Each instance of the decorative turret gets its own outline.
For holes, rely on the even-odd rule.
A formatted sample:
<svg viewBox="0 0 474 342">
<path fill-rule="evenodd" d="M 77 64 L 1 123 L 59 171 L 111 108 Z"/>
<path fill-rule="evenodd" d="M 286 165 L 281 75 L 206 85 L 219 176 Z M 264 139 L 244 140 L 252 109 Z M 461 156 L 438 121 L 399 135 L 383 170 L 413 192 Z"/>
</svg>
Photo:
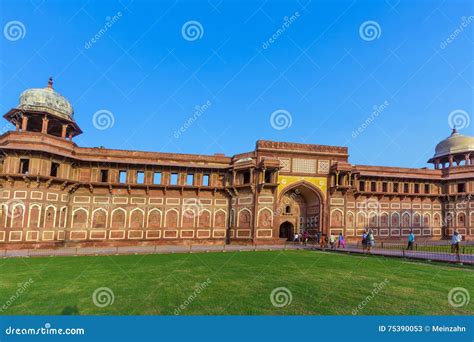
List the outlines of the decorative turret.
<svg viewBox="0 0 474 342">
<path fill-rule="evenodd" d="M 466 136 L 459 133 L 455 127 L 454 127 L 450 136 L 438 143 L 435 149 L 435 155 L 427 163 L 433 163 L 436 169 L 448 167 L 474 165 L 474 137 Z"/>
<path fill-rule="evenodd" d="M 73 113 L 73 108 L 68 100 L 53 89 L 53 80 L 50 76 L 47 87 L 43 88 L 34 88 L 25 90 L 20 96 L 18 107 L 12 109 L 3 117 L 16 126 L 16 131 L 27 132 L 39 132 L 59 137 L 72 139 L 73 137 L 82 133 L 82 131 L 74 120 Z"/>
</svg>

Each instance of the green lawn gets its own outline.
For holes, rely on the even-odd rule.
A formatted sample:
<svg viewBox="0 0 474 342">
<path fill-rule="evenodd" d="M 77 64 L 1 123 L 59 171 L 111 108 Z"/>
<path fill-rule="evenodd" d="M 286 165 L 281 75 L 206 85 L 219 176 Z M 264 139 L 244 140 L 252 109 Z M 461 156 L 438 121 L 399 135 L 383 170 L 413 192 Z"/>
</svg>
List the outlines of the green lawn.
<svg viewBox="0 0 474 342">
<path fill-rule="evenodd" d="M 356 307 L 358 315 L 474 315 L 474 268 L 405 261 L 401 259 L 351 255 L 310 251 L 270 251 L 264 252 L 202 253 L 188 254 L 70 257 L 0 259 L 0 315 L 30 314 L 58 315 L 63 314 L 150 315 L 161 314 L 172 315 L 177 311 L 183 315 L 199 314 L 208 315 L 337 315 L 342 314 L 351 315 Z M 455 287 L 465 288 L 473 297 L 469 304 L 456 308 L 448 303 L 448 292 Z M 292 302 L 283 307 L 275 307 L 270 300 L 271 291 L 283 286 L 291 292 Z M 113 304 L 103 307 L 96 306 L 92 299 L 94 291 L 101 287 L 111 288 L 114 298 Z M 374 290 L 374 283 L 380 284 L 378 292 Z M 18 293 L 18 288 L 24 288 L 23 293 Z"/>
</svg>

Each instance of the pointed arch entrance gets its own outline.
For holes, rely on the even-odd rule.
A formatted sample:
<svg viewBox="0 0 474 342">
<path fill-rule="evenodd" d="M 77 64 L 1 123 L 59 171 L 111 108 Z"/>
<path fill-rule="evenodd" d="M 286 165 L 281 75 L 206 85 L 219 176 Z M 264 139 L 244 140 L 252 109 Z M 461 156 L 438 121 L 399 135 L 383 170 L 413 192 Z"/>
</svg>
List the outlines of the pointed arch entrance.
<svg viewBox="0 0 474 342">
<path fill-rule="evenodd" d="M 292 241 L 294 236 L 294 225 L 291 223 L 287 221 L 285 221 L 280 225 L 279 236 L 280 239 L 284 239 L 287 241 Z"/>
<path fill-rule="evenodd" d="M 306 231 L 313 236 L 318 231 L 323 232 L 324 222 L 324 196 L 321 190 L 314 185 L 306 181 L 302 181 L 290 185 L 282 190 L 279 196 L 278 205 L 278 216 L 280 224 L 279 227 L 281 233 L 283 228 L 287 227 L 286 223 L 293 225 L 293 234 Z"/>
</svg>

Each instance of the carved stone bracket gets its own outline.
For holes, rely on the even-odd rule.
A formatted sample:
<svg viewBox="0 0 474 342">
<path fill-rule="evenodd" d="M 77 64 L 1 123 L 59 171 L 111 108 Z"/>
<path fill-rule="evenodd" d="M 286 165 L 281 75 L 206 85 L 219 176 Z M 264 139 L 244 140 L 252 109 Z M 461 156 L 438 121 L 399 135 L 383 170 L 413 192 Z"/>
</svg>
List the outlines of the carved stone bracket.
<svg viewBox="0 0 474 342">
<path fill-rule="evenodd" d="M 68 183 L 66 180 L 65 182 L 64 182 L 60 185 L 60 189 L 63 191 L 66 187 Z"/>
</svg>

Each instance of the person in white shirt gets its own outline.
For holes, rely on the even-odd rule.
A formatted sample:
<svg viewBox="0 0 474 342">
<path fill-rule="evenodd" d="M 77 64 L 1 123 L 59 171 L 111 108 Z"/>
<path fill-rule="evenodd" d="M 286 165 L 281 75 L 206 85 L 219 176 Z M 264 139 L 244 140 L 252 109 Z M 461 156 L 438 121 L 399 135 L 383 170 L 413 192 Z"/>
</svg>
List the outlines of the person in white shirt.
<svg viewBox="0 0 474 342">
<path fill-rule="evenodd" d="M 294 238 L 293 242 L 299 242 L 299 235 L 297 232 L 294 236 Z"/>
<path fill-rule="evenodd" d="M 452 253 L 459 255 L 459 247 L 461 240 L 462 242 L 462 238 L 461 233 L 460 235 L 458 231 L 455 231 L 452 237 L 451 242 L 451 249 Z"/>
</svg>

